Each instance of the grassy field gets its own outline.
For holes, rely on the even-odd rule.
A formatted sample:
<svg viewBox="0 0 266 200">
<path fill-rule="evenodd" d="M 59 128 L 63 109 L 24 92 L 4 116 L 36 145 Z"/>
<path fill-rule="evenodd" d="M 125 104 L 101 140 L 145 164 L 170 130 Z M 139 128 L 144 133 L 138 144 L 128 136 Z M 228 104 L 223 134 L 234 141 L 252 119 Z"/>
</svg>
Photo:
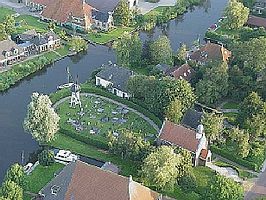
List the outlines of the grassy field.
<svg viewBox="0 0 266 200">
<path fill-rule="evenodd" d="M 130 32 L 134 30 L 134 28 L 130 27 L 123 27 L 121 28 L 119 27 L 111 31 L 104 33 L 106 32 L 100 33 L 88 33 L 88 39 L 93 42 L 100 44 L 105 44 L 119 38 L 125 32 Z"/>
<path fill-rule="evenodd" d="M 228 102 L 223 105 L 223 109 L 238 109 L 239 107 L 239 103 L 235 102 Z"/>
<path fill-rule="evenodd" d="M 16 13 L 12 10 L 8 8 L 2 7 L 0 7 L 0 22 L 3 22 L 6 16 L 9 15 L 15 14 Z"/>
</svg>

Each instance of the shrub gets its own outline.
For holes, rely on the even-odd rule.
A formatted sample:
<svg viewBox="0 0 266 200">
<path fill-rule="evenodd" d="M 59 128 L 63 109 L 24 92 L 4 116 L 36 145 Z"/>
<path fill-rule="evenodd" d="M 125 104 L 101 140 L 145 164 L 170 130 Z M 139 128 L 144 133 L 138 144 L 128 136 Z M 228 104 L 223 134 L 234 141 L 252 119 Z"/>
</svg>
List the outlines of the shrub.
<svg viewBox="0 0 266 200">
<path fill-rule="evenodd" d="M 50 150 L 43 150 L 38 156 L 38 160 L 40 164 L 40 165 L 45 166 L 49 166 L 53 164 L 55 162 L 54 157 L 54 152 Z"/>
<path fill-rule="evenodd" d="M 195 190 L 197 186 L 196 177 L 195 178 L 194 174 L 189 174 L 191 175 L 184 176 L 180 178 L 178 183 L 181 188 L 186 192 L 190 192 L 195 191 Z"/>
</svg>

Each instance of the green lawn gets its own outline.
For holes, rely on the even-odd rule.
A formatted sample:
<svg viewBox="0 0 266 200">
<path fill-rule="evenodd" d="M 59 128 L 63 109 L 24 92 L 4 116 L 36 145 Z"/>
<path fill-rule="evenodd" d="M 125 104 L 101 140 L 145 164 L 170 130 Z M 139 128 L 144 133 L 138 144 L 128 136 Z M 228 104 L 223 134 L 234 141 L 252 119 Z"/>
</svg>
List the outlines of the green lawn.
<svg viewBox="0 0 266 200">
<path fill-rule="evenodd" d="M 88 33 L 88 39 L 93 42 L 100 44 L 105 44 L 109 42 L 119 38 L 120 37 L 121 37 L 124 32 L 130 32 L 134 30 L 134 28 L 130 27 L 118 27 L 108 32 L 98 33 L 91 33 L 93 32 Z"/>
<path fill-rule="evenodd" d="M 150 11 L 144 15 L 146 19 L 147 17 L 154 16 L 163 15 L 163 13 L 164 13 L 166 9 L 170 9 L 174 7 L 175 6 L 160 6 Z"/>
<path fill-rule="evenodd" d="M 56 140 L 51 143 L 52 146 L 63 149 L 69 150 L 78 154 L 82 155 L 96 159 L 101 160 L 106 162 L 109 161 L 117 165 L 118 165 L 121 170 L 121 174 L 125 176 L 130 176 L 128 175 L 136 176 L 139 168 L 140 166 L 139 164 L 129 160 L 124 160 L 117 156 L 110 153 L 96 148 L 88 145 L 82 142 L 80 142 L 72 138 L 62 134 L 58 134 Z"/>
<path fill-rule="evenodd" d="M 33 193 L 38 193 L 49 181 L 53 179 L 54 175 L 54 173 L 59 171 L 60 170 L 64 167 L 64 165 L 59 163 L 55 163 L 51 166 L 46 167 L 39 165 L 37 166 L 32 173 L 28 176 L 26 176 L 27 186 L 27 191 L 29 191 Z"/>
<path fill-rule="evenodd" d="M 210 182 L 211 182 L 215 175 L 215 171 L 214 171 L 207 167 L 194 167 L 193 170 L 194 174 L 196 178 L 197 184 L 197 193 L 201 194 L 201 195 L 205 194 L 206 190 L 206 188 L 209 188 L 210 186 Z"/>
<path fill-rule="evenodd" d="M 12 10 L 8 8 L 2 7 L 0 7 L 0 22 L 3 22 L 6 16 L 9 15 L 15 14 L 16 13 Z"/>
<path fill-rule="evenodd" d="M 84 108 L 84 115 L 82 116 L 79 115 L 80 110 L 77 105 L 76 108 L 72 108 L 68 105 L 70 100 L 67 100 L 61 104 L 57 107 L 57 111 L 60 117 L 60 126 L 62 129 L 69 130 L 77 134 L 80 134 L 84 136 L 91 137 L 98 139 L 106 143 L 106 135 L 110 132 L 119 132 L 123 129 L 131 130 L 136 133 L 139 133 L 143 135 L 143 137 L 148 137 L 152 142 L 156 138 L 157 132 L 149 123 L 130 110 L 127 114 L 123 114 L 117 109 L 122 107 L 109 102 L 109 101 L 94 97 L 90 96 L 87 97 L 83 96 L 81 98 L 82 104 Z M 70 123 L 66 121 L 70 120 L 68 119 L 77 120 L 82 124 L 83 130 L 79 131 L 76 131 L 74 126 Z M 98 128 L 99 132 L 95 134 L 91 134 L 90 131 L 94 128 Z M 115 122 L 112 120 L 117 120 L 123 119 L 127 121 L 123 123 Z M 101 119 L 108 119 L 108 121 L 102 123 Z M 97 111 L 100 109 L 105 109 L 101 112 Z"/>
<path fill-rule="evenodd" d="M 238 109 L 239 107 L 239 103 L 235 102 L 228 102 L 223 105 L 223 109 Z"/>
<path fill-rule="evenodd" d="M 65 56 L 68 55 L 69 51 L 69 46 L 67 45 L 63 45 L 62 47 L 56 50 L 56 52 L 60 54 L 61 56 Z"/>
</svg>

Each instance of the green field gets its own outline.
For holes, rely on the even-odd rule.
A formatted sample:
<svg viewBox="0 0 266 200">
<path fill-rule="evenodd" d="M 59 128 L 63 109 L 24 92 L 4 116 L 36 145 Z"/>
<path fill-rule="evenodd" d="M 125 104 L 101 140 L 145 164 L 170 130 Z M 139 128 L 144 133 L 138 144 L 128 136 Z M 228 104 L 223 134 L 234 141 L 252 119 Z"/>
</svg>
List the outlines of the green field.
<svg viewBox="0 0 266 200">
<path fill-rule="evenodd" d="M 93 42 L 100 44 L 105 44 L 112 41 L 117 39 L 122 36 L 123 33 L 126 32 L 130 32 L 134 30 L 134 28 L 130 27 L 117 27 L 119 28 L 115 28 L 115 29 L 108 32 L 94 33 L 90 32 L 89 34 L 88 32 L 88 39 Z"/>
<path fill-rule="evenodd" d="M 0 22 L 3 22 L 6 16 L 9 15 L 15 14 L 16 13 L 12 10 L 8 8 L 2 7 L 0 7 Z"/>
</svg>

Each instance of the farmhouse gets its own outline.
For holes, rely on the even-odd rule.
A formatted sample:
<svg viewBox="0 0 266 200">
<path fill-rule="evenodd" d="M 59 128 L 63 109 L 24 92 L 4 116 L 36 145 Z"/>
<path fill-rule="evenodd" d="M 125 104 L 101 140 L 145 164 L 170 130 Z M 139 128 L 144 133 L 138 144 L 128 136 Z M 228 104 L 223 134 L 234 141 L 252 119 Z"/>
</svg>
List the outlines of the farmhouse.
<svg viewBox="0 0 266 200">
<path fill-rule="evenodd" d="M 113 65 L 105 66 L 100 72 L 96 74 L 96 84 L 97 86 L 101 86 L 105 88 L 107 88 L 114 94 L 120 97 L 124 98 L 128 98 L 131 96 L 130 95 L 127 90 L 127 85 L 129 78 L 133 76 L 133 71 L 127 69 L 122 67 L 116 66 L 115 64 Z"/>
<path fill-rule="evenodd" d="M 166 73 L 167 75 L 172 77 L 177 80 L 178 79 L 183 79 L 189 82 L 195 73 L 195 72 L 188 64 L 184 64 L 180 66 L 176 66 L 174 67 L 169 69 Z"/>
<path fill-rule="evenodd" d="M 40 12 L 41 19 L 45 21 L 53 21 L 59 25 L 72 28 L 76 30 L 83 31 L 87 31 L 92 28 L 96 28 L 102 30 L 107 31 L 114 26 L 113 19 L 113 15 L 114 11 L 118 5 L 119 0 L 27 0 L 26 5 L 31 8 L 33 8 Z M 128 0 L 128 4 L 130 8 L 137 6 L 139 0 Z"/>
<path fill-rule="evenodd" d="M 208 143 L 205 135 L 203 131 L 203 126 L 199 125 L 196 131 L 192 129 L 187 128 L 182 125 L 178 125 L 166 120 L 163 124 L 159 134 L 158 143 L 160 145 L 169 145 L 179 147 L 188 150 L 192 155 L 193 161 L 192 161 L 194 166 L 205 166 L 207 162 L 211 162 L 211 153 L 209 149 L 208 151 Z"/>
<path fill-rule="evenodd" d="M 76 161 L 69 164 L 49 183 L 40 191 L 40 195 L 39 199 L 48 200 L 73 200 L 71 199 L 80 200 L 169 200 L 168 198 L 164 197 L 158 193 L 134 181 L 131 176 L 127 177 L 121 176 L 113 172 L 101 169 L 95 166 L 89 165 L 85 163 L 80 161 Z"/>
<path fill-rule="evenodd" d="M 209 61 L 220 61 L 227 62 L 231 56 L 231 52 L 228 50 L 222 45 L 217 44 L 209 42 L 208 43 L 201 47 L 197 50 L 189 55 L 189 59 L 195 61 L 200 64 L 204 64 Z"/>
</svg>

